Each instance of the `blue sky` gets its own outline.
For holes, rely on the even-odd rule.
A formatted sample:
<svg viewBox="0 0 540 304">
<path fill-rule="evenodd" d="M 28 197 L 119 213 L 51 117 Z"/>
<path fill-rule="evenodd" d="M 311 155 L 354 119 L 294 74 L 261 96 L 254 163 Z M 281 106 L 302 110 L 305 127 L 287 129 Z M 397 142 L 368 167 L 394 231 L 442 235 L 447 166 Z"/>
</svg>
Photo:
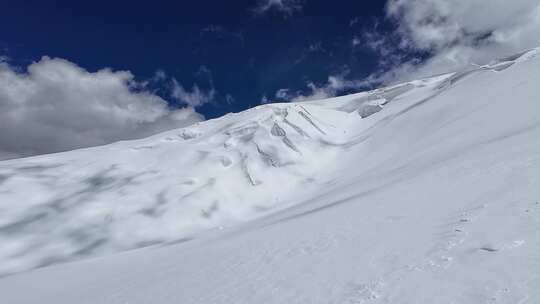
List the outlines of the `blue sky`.
<svg viewBox="0 0 540 304">
<path fill-rule="evenodd" d="M 0 7 L 0 160 L 68 150 L 145 137 L 162 131 L 183 127 L 231 112 L 238 112 L 266 102 L 321 99 L 431 75 L 460 70 L 487 63 L 494 59 L 540 45 L 540 3 L 536 0 L 472 0 L 381 0 L 377 1 L 277 0 L 120 1 L 2 0 Z"/>
<path fill-rule="evenodd" d="M 307 83 L 323 84 L 330 75 L 346 75 L 355 78 L 366 77 L 376 68 L 377 54 L 361 45 L 358 40 L 362 31 L 374 24 L 375 20 L 383 16 L 384 1 L 340 1 L 339 6 L 330 1 L 296 1 L 274 4 L 261 1 L 169 1 L 157 0 L 153 1 L 12 1 L 3 6 L 0 21 L 0 38 L 4 54 L 10 58 L 13 65 L 25 66 L 44 55 L 66 59 L 90 71 L 108 67 L 117 70 L 129 70 L 140 80 L 151 79 L 158 70 L 164 72 L 167 78 L 152 84 L 157 93 L 173 105 L 181 105 L 182 101 L 171 97 L 168 80 L 174 78 L 189 92 L 195 84 L 203 91 L 215 90 L 214 98 L 196 109 L 206 117 L 211 118 L 233 111 L 239 111 L 259 104 L 264 96 L 271 100 L 278 99 L 274 94 L 281 89 L 288 89 L 292 92 L 309 90 Z"/>
</svg>

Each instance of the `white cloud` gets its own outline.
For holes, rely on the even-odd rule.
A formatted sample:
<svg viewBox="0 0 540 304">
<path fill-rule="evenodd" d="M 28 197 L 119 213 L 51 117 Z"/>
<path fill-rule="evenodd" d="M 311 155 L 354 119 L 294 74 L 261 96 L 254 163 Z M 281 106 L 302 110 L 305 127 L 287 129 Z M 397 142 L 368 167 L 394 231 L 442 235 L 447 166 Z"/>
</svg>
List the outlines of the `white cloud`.
<svg viewBox="0 0 540 304">
<path fill-rule="evenodd" d="M 201 106 L 209 102 L 213 101 L 216 95 L 216 92 L 214 88 L 212 88 L 208 91 L 204 91 L 199 88 L 196 84 L 192 87 L 191 91 L 186 90 L 182 85 L 178 83 L 176 79 L 172 79 L 172 84 L 171 97 L 191 107 L 196 107 Z"/>
<path fill-rule="evenodd" d="M 324 99 L 335 96 L 336 92 L 334 88 L 332 87 L 330 83 L 321 86 L 317 86 L 314 82 L 309 82 L 307 85 L 310 91 L 308 94 L 303 94 L 299 92 L 294 97 L 290 98 L 290 101 L 295 102 L 299 102 L 313 100 L 317 100 Z"/>
<path fill-rule="evenodd" d="M 350 89 L 354 89 L 359 88 L 365 86 L 365 83 L 363 81 L 355 80 L 348 80 L 342 75 L 333 75 L 329 76 L 327 81 L 324 85 L 318 86 L 311 82 L 307 85 L 311 92 L 305 96 L 301 94 L 293 98 L 292 101 L 303 101 L 323 99 L 333 97 L 339 93 L 345 90 Z"/>
<path fill-rule="evenodd" d="M 307 82 L 308 92 L 306 93 L 300 91 L 292 92 L 288 89 L 280 89 L 275 93 L 275 97 L 282 100 L 297 102 L 325 99 L 336 96 L 345 90 L 362 88 L 370 84 L 368 80 L 347 80 L 344 75 L 333 75 L 328 77 L 327 82 L 324 84 L 319 86 L 312 82 Z"/>
<path fill-rule="evenodd" d="M 290 96 L 289 89 L 280 89 L 275 93 L 275 97 L 281 99 L 285 100 L 290 98 Z"/>
<path fill-rule="evenodd" d="M 235 98 L 230 94 L 226 94 L 225 97 L 225 102 L 229 105 L 233 104 L 235 102 Z"/>
<path fill-rule="evenodd" d="M 0 159 L 21 156 L 26 156 L 60 151 L 109 143 L 119 140 L 143 137 L 165 130 L 185 126 L 201 120 L 204 118 L 191 108 L 173 110 L 169 109 L 166 101 L 144 89 L 144 84 L 136 82 L 133 75 L 128 71 L 114 71 L 106 69 L 91 73 L 71 62 L 61 59 L 52 59 L 44 56 L 40 61 L 29 65 L 24 72 L 5 63 L 0 63 Z"/>
<path fill-rule="evenodd" d="M 356 17 L 352 19 L 349 22 L 349 26 L 352 27 L 358 23 L 359 23 L 360 19 L 359 17 Z"/>
<path fill-rule="evenodd" d="M 210 83 L 213 83 L 212 73 L 209 68 L 204 65 L 200 65 L 195 75 L 197 76 L 207 78 Z"/>
<path fill-rule="evenodd" d="M 170 92 L 170 96 L 178 101 L 187 105 L 191 107 L 198 107 L 210 102 L 214 101 L 217 95 L 217 91 L 214 87 L 214 83 L 212 73 L 210 69 L 203 65 L 201 65 L 195 74 L 195 77 L 202 81 L 208 86 L 208 90 L 204 90 L 200 88 L 198 84 L 194 84 L 190 91 L 186 89 L 174 78 L 172 78 L 171 83 Z M 232 100 L 225 95 L 225 101 L 228 102 Z"/>
<path fill-rule="evenodd" d="M 536 0 L 417 0 L 389 0 L 386 7 L 387 18 L 396 24 L 397 30 L 394 34 L 371 35 L 371 46 L 383 55 L 380 57 L 392 58 L 393 68 L 385 75 L 380 76 L 385 81 L 401 80 L 461 69 L 471 64 L 484 64 L 494 59 L 530 48 L 540 46 L 540 2 Z M 411 60 L 405 55 L 416 52 L 424 54 Z M 388 68 L 389 59 L 382 66 Z"/>
<path fill-rule="evenodd" d="M 159 82 L 164 81 L 167 77 L 167 75 L 165 71 L 161 69 L 158 69 L 154 74 L 153 78 L 151 79 L 155 82 Z"/>
<path fill-rule="evenodd" d="M 263 95 L 260 102 L 262 104 L 266 104 L 271 103 L 271 102 L 266 95 Z"/>
<path fill-rule="evenodd" d="M 540 24 L 538 18 L 540 3 L 536 0 L 492 0 L 488 1 L 478 0 L 393 0 L 388 2 L 386 15 L 399 21 L 400 26 L 399 30 L 402 34 L 414 48 L 425 49 L 440 49 L 452 47 L 456 43 L 463 45 L 475 46 L 483 36 L 487 43 L 514 45 L 518 47 L 529 42 L 537 43 L 539 39 L 537 29 Z"/>
<path fill-rule="evenodd" d="M 286 17 L 292 16 L 294 13 L 302 10 L 302 2 L 304 1 L 298 0 L 258 0 L 257 4 L 253 10 L 254 13 L 260 15 L 265 14 L 271 11 L 274 11 L 279 13 Z"/>
</svg>

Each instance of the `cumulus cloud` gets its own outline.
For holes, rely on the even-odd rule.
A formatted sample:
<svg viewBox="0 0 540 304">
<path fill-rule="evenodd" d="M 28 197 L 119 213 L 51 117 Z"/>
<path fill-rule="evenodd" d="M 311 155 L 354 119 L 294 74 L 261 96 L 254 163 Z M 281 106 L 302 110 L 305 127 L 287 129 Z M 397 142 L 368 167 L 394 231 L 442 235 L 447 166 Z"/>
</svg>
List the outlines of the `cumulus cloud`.
<svg viewBox="0 0 540 304">
<path fill-rule="evenodd" d="M 266 104 L 271 103 L 271 102 L 266 95 L 263 95 L 261 98 L 261 99 L 260 103 L 262 104 Z"/>
<path fill-rule="evenodd" d="M 203 105 L 214 100 L 216 93 L 215 89 L 211 88 L 210 90 L 206 91 L 201 90 L 197 84 L 193 85 L 191 91 L 186 90 L 182 85 L 178 83 L 176 79 L 172 79 L 172 86 L 171 97 L 191 107 L 198 107 Z"/>
<path fill-rule="evenodd" d="M 494 59 L 540 45 L 540 3 L 536 0 L 493 0 L 489 1 L 479 0 L 389 0 L 386 7 L 386 18 L 395 25 L 396 29 L 394 33 L 368 33 L 367 39 L 372 48 L 392 59 L 385 62 L 382 66 L 387 67 L 389 62 L 393 62 L 393 68 L 385 75 L 381 75 L 381 79 L 385 81 L 398 80 L 409 77 L 418 77 L 460 69 L 472 64 L 484 64 Z M 410 53 L 418 54 L 411 58 Z"/>
<path fill-rule="evenodd" d="M 235 98 L 230 94 L 226 94 L 225 97 L 225 101 L 228 105 L 232 105 L 231 104 L 235 103 Z"/>
<path fill-rule="evenodd" d="M 349 80 L 345 78 L 345 75 L 331 75 L 324 84 L 318 85 L 313 82 L 308 82 L 307 85 L 308 90 L 305 92 L 300 91 L 292 92 L 288 89 L 280 89 L 275 93 L 275 97 L 280 100 L 298 102 L 324 99 L 337 96 L 340 93 L 346 90 L 363 88 L 370 85 L 369 80 Z"/>
<path fill-rule="evenodd" d="M 55 152 L 110 143 L 118 140 L 138 138 L 169 129 L 185 126 L 204 119 L 191 108 L 170 109 L 166 101 L 144 89 L 144 83 L 137 82 L 129 71 L 115 71 L 104 69 L 92 73 L 67 60 L 44 57 L 39 61 L 31 64 L 25 70 L 14 67 L 5 62 L 0 63 L 0 131 L 0 159 Z"/>
<path fill-rule="evenodd" d="M 293 102 L 297 102 L 313 100 L 317 100 L 324 99 L 335 96 L 336 90 L 330 82 L 323 85 L 319 86 L 312 82 L 308 82 L 307 86 L 310 92 L 306 93 L 299 92 L 286 98 Z M 328 78 L 330 79 L 333 77 L 331 76 Z"/>
<path fill-rule="evenodd" d="M 387 4 L 387 15 L 399 21 L 400 26 L 398 30 L 407 38 L 412 47 L 423 49 L 441 49 L 451 47 L 457 44 L 473 46 L 479 44 L 483 46 L 484 42 L 519 47 L 530 42 L 538 43 L 539 10 L 540 4 L 537 0 L 494 0 L 488 1 L 476 0 L 393 0 Z"/>
<path fill-rule="evenodd" d="M 160 82 L 165 80 L 167 77 L 167 75 L 165 71 L 161 69 L 158 69 L 154 74 L 153 78 L 152 76 L 152 81 L 156 82 Z"/>
<path fill-rule="evenodd" d="M 272 11 L 279 13 L 286 17 L 290 17 L 295 13 L 302 10 L 303 5 L 303 1 L 299 0 L 258 0 L 257 4 L 253 10 L 254 13 L 258 15 L 262 15 Z"/>
<path fill-rule="evenodd" d="M 280 89 L 275 93 L 275 97 L 281 99 L 286 99 L 290 97 L 289 93 L 289 89 Z"/>
<path fill-rule="evenodd" d="M 210 102 L 214 101 L 217 95 L 217 91 L 214 87 L 214 83 L 212 73 L 208 67 L 201 65 L 195 74 L 195 77 L 207 84 L 208 90 L 203 90 L 198 86 L 200 85 L 194 84 L 190 91 L 186 89 L 174 78 L 172 78 L 171 83 L 171 89 L 170 96 L 176 100 L 188 106 L 193 108 L 198 107 Z M 225 98 L 226 102 L 228 101 L 226 96 Z"/>
</svg>

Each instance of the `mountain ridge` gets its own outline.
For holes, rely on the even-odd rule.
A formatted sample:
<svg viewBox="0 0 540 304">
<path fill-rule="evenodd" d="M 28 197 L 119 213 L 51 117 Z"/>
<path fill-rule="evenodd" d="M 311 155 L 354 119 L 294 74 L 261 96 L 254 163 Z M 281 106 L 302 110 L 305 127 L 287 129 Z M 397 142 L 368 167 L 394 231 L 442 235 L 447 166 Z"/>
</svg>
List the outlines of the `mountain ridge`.
<svg viewBox="0 0 540 304">
<path fill-rule="evenodd" d="M 535 49 L 466 72 L 446 74 L 329 100 L 264 105 L 181 129 L 168 131 L 143 139 L 68 152 L 0 162 L 0 205 L 1 273 L 8 274 L 50 266 L 1 279 L 0 288 L 13 302 L 35 302 L 38 298 L 9 291 L 24 279 L 43 284 L 53 302 L 70 301 L 81 289 L 58 291 L 70 273 L 80 273 L 72 284 L 84 286 L 91 280 L 84 274 L 95 268 L 103 283 L 92 283 L 97 294 L 87 294 L 86 302 L 116 302 L 113 293 L 133 302 L 170 302 L 181 298 L 183 303 L 265 303 L 301 302 L 318 303 L 380 303 L 397 302 L 433 303 L 441 298 L 470 303 L 486 302 L 492 296 L 509 303 L 540 296 L 533 288 L 538 279 L 528 276 L 529 269 L 540 269 L 534 258 L 540 239 L 534 228 L 540 226 L 537 213 L 539 156 L 540 115 L 536 109 L 540 89 L 535 84 L 540 78 L 539 50 Z M 106 264 L 122 274 L 111 282 Z M 484 285 L 483 281 L 492 271 L 502 275 Z M 123 279 L 129 280 L 136 288 L 120 288 Z M 45 282 L 49 276 L 59 278 L 59 282 Z M 419 292 L 415 286 L 430 286 Z M 470 291 L 461 298 L 459 290 Z M 51 266 L 66 261 L 76 262 Z"/>
</svg>

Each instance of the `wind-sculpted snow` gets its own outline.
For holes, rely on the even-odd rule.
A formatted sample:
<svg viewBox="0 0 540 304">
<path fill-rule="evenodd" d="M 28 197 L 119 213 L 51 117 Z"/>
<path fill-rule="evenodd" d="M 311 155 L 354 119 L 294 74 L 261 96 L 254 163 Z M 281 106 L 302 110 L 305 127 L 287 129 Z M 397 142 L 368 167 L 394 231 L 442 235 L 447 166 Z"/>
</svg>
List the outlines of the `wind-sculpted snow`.
<svg viewBox="0 0 540 304">
<path fill-rule="evenodd" d="M 346 119 L 346 114 L 322 107 L 291 104 L 262 106 L 243 113 L 235 114 L 184 129 L 167 132 L 144 140 L 121 142 L 111 145 L 63 153 L 3 162 L 0 167 L 1 185 L 0 242 L 5 245 L 0 249 L 0 275 L 80 258 L 106 254 L 156 244 L 164 244 L 191 237 L 199 231 L 226 226 L 252 219 L 289 206 L 302 194 L 316 188 L 326 181 L 321 170 L 332 160 L 335 148 L 325 145 L 329 141 L 342 140 L 342 129 L 330 123 L 339 118 Z"/>
<path fill-rule="evenodd" d="M 0 162 L 0 270 L 2 275 L 89 257 L 101 257 L 57 265 L 0 278 L 0 300 L 10 303 L 539 303 L 540 245 L 540 58 L 536 49 L 467 71 L 438 76 L 376 90 L 322 101 L 266 105 L 140 140 L 50 155 Z M 144 246 L 149 248 L 115 254 Z"/>
</svg>

